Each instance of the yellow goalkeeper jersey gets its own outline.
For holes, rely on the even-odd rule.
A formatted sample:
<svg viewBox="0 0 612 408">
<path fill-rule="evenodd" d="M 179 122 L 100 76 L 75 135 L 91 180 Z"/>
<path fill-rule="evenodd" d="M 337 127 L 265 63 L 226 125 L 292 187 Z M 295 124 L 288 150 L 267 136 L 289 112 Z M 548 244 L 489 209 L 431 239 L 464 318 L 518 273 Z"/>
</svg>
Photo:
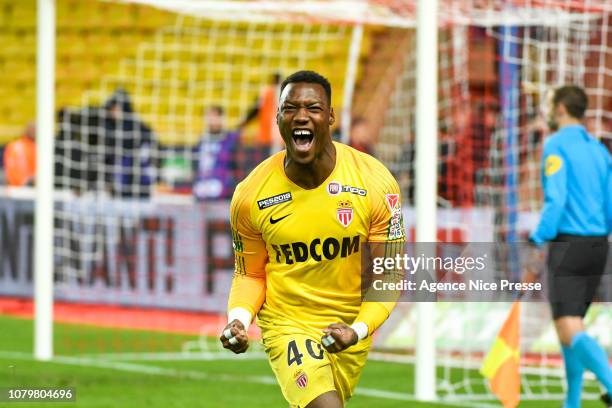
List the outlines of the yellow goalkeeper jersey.
<svg viewBox="0 0 612 408">
<path fill-rule="evenodd" d="M 235 258 L 235 272 L 228 307 L 244 307 L 258 317 L 258 324 L 264 333 L 267 329 L 297 326 L 318 331 L 335 322 L 353 323 L 360 311 L 361 303 L 361 264 L 362 244 L 367 242 L 404 241 L 399 187 L 389 171 L 377 159 L 335 141 L 336 163 L 331 175 L 317 188 L 305 189 L 294 184 L 286 175 L 284 169 L 285 152 L 281 151 L 260 164 L 236 189 L 231 206 L 231 220 Z M 265 285 L 265 296 L 249 300 L 258 287 L 240 284 L 250 280 Z M 390 310 L 380 309 L 388 315 Z"/>
</svg>

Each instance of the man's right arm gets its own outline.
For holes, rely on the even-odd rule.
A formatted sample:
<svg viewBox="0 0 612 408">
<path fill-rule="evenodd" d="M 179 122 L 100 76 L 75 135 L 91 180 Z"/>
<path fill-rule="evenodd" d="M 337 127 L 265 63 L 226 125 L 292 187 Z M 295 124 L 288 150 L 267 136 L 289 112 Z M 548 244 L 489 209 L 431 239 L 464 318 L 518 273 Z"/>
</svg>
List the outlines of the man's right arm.
<svg viewBox="0 0 612 408">
<path fill-rule="evenodd" d="M 268 260 L 266 247 L 261 235 L 253 226 L 250 215 L 250 206 L 252 201 L 248 198 L 249 194 L 239 186 L 234 195 L 230 209 L 230 217 L 235 258 L 235 270 L 228 301 L 228 326 L 224 329 L 224 333 L 232 335 L 229 337 L 222 334 L 221 339 L 224 346 L 237 353 L 246 351 L 246 333 L 253 318 L 258 312 L 264 302 L 266 289 L 265 266 Z M 234 336 L 237 340 L 231 341 Z"/>
</svg>

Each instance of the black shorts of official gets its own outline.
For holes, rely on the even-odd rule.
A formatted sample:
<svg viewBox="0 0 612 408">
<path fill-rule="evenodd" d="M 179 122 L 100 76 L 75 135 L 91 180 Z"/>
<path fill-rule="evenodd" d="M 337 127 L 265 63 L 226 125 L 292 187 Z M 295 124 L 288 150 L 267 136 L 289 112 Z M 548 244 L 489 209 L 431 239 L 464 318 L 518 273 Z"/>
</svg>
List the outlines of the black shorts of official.
<svg viewBox="0 0 612 408">
<path fill-rule="evenodd" d="M 570 316 L 585 316 L 592 301 L 596 294 L 605 269 L 609 245 L 607 236 L 581 236 L 565 234 L 559 234 L 553 241 L 549 248 L 547 263 L 548 270 L 549 299 L 552 309 L 552 313 L 555 320 L 561 317 Z"/>
</svg>

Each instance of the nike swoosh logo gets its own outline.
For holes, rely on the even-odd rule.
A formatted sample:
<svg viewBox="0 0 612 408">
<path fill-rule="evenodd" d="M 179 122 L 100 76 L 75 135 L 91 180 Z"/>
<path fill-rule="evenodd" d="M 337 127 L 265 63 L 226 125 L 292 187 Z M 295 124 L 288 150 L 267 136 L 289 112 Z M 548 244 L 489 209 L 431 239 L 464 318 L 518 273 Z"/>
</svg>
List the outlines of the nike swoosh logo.
<svg viewBox="0 0 612 408">
<path fill-rule="evenodd" d="M 291 215 L 291 214 L 292 213 L 288 214 L 279 218 L 275 219 L 271 216 L 270 216 L 269 220 L 271 224 L 274 224 L 278 222 Z"/>
</svg>

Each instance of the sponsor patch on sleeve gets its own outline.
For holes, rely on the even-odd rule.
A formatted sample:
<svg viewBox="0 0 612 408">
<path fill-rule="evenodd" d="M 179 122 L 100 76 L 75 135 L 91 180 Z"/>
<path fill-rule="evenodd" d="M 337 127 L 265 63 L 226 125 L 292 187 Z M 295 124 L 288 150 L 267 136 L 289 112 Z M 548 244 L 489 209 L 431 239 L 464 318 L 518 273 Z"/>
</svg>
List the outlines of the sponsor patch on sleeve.
<svg viewBox="0 0 612 408">
<path fill-rule="evenodd" d="M 404 238 L 404 232 L 402 218 L 401 209 L 397 209 L 392 212 L 391 219 L 389 224 L 389 228 L 388 239 L 392 240 Z"/>
</svg>

